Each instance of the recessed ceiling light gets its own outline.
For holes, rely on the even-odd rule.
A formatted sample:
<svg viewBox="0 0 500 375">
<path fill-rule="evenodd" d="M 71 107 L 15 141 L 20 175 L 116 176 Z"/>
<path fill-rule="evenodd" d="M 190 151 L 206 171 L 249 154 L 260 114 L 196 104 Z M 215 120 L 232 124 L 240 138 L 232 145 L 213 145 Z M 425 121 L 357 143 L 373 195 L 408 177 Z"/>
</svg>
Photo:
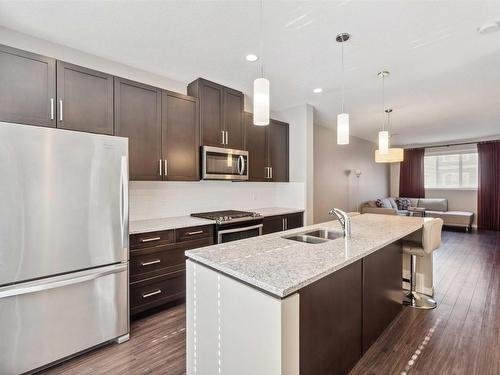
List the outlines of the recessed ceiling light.
<svg viewBox="0 0 500 375">
<path fill-rule="evenodd" d="M 316 88 L 312 91 L 315 93 L 322 93 L 323 89 L 321 88 Z"/>
<path fill-rule="evenodd" d="M 254 54 L 249 54 L 246 56 L 246 60 L 250 62 L 254 62 L 258 60 L 258 56 Z"/>
<path fill-rule="evenodd" d="M 500 22 L 492 22 L 482 26 L 477 29 L 480 34 L 488 34 L 499 30 L 500 28 Z"/>
</svg>

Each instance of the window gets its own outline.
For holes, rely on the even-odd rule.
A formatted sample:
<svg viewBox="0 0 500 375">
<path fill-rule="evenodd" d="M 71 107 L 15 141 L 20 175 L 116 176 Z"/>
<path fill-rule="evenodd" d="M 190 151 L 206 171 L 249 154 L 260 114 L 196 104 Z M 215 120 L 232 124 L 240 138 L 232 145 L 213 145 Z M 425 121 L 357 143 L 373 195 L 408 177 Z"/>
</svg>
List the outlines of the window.
<svg viewBox="0 0 500 375">
<path fill-rule="evenodd" d="M 425 188 L 459 188 L 477 188 L 478 184 L 478 158 L 477 153 L 461 153 L 459 154 L 431 155 L 424 157 Z"/>
</svg>

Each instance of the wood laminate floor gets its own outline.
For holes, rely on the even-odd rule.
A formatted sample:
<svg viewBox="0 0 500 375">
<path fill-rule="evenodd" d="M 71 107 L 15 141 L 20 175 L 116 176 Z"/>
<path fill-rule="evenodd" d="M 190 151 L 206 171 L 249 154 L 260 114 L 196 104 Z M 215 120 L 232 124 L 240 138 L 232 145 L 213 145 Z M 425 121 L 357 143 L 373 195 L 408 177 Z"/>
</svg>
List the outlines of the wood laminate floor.
<svg viewBox="0 0 500 375">
<path fill-rule="evenodd" d="M 402 312 L 365 354 L 352 371 L 351 375 L 384 374 L 411 374 L 496 375 L 500 373 L 500 232 L 467 233 L 443 231 L 443 245 L 434 255 L 434 276 L 435 296 L 439 305 L 435 310 L 427 311 L 404 308 Z M 131 340 L 120 345 L 110 345 L 85 354 L 45 371 L 44 374 L 89 374 L 155 374 L 176 375 L 185 373 L 185 305 L 181 304 L 131 323 Z"/>
</svg>

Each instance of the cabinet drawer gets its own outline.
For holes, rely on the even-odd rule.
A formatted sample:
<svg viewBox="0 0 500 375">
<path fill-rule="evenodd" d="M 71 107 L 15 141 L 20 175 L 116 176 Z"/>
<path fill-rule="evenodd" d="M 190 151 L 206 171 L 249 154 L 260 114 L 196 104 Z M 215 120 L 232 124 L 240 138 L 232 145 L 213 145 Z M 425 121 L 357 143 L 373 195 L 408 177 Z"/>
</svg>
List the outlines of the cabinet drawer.
<svg viewBox="0 0 500 375">
<path fill-rule="evenodd" d="M 185 241 L 203 238 L 209 238 L 213 237 L 213 225 L 207 225 L 205 226 L 200 226 L 184 228 L 176 229 L 176 241 Z"/>
<path fill-rule="evenodd" d="M 172 245 L 161 245 L 153 248 L 149 248 L 139 251 L 131 252 L 130 261 L 130 276 L 131 282 L 138 281 L 140 277 L 143 279 L 157 275 L 159 273 L 165 273 L 185 268 L 185 248 L 180 246 Z"/>
<path fill-rule="evenodd" d="M 155 246 L 161 244 L 171 243 L 175 242 L 174 234 L 174 230 L 168 230 L 164 231 L 160 231 L 130 235 L 130 249 L 135 249 L 139 248 Z"/>
<path fill-rule="evenodd" d="M 157 277 L 156 277 L 139 282 L 130 284 L 130 305 L 131 315 L 153 307 L 185 297 L 185 270 L 181 270 Z"/>
<path fill-rule="evenodd" d="M 185 251 L 191 249 L 212 245 L 214 239 L 211 237 L 177 243 L 160 245 L 152 247 L 131 250 L 130 255 L 130 281 L 135 282 L 170 272 L 180 270 L 185 268 Z"/>
</svg>

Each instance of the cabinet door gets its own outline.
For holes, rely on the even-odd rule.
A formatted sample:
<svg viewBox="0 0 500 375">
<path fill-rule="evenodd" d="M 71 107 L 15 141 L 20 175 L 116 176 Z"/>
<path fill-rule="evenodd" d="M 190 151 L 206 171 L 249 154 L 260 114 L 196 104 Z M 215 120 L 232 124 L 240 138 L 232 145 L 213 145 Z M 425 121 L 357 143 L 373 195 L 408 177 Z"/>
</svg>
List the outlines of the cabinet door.
<svg viewBox="0 0 500 375">
<path fill-rule="evenodd" d="M 115 135 L 129 138 L 129 167 L 131 180 L 162 180 L 160 165 L 162 157 L 161 152 L 161 89 L 120 78 L 115 77 Z"/>
<path fill-rule="evenodd" d="M 244 116 L 245 120 L 245 148 L 249 153 L 249 159 L 248 163 L 249 171 L 249 181 L 266 181 L 266 168 L 268 167 L 267 152 L 268 147 L 267 142 L 267 133 L 268 131 L 266 126 L 257 126 L 253 125 L 253 114 L 245 112 Z"/>
<path fill-rule="evenodd" d="M 244 98 L 241 92 L 227 88 L 224 88 L 224 129 L 226 132 L 226 147 L 233 149 L 243 149 L 244 141 L 244 131 L 243 114 Z"/>
<path fill-rule="evenodd" d="M 58 60 L 57 65 L 57 92 L 58 106 L 57 127 L 66 129 L 113 135 L 113 76 L 111 75 L 63 62 Z"/>
<path fill-rule="evenodd" d="M 397 241 L 363 258 L 363 353 L 367 351 L 372 344 L 399 313 L 402 309 L 403 292 L 401 283 L 402 277 L 402 246 L 401 241 Z"/>
<path fill-rule="evenodd" d="M 203 79 L 199 79 L 188 85 L 188 95 L 199 98 L 200 112 L 200 128 L 201 144 L 207 146 L 224 147 L 222 131 L 223 133 L 223 107 L 224 91 L 223 86 L 217 84 Z"/>
<path fill-rule="evenodd" d="M 361 261 L 357 261 L 299 290 L 300 300 L 299 314 L 300 344 L 300 375 L 337 374 L 347 374 L 361 357 L 362 319 L 362 266 Z M 376 308 L 371 314 L 376 314 Z"/>
<path fill-rule="evenodd" d="M 11 122 L 33 125 L 56 127 L 56 106 L 56 67 L 55 60 L 47 57 L 0 45 L 0 121 Z"/>
<path fill-rule="evenodd" d="M 303 226 L 303 213 L 293 213 L 295 214 L 290 214 L 286 216 L 287 222 L 287 229 L 292 229 L 299 228 Z"/>
<path fill-rule="evenodd" d="M 272 233 L 279 232 L 284 230 L 284 220 L 285 216 L 272 216 L 268 217 L 263 218 L 263 234 L 267 234 Z"/>
<path fill-rule="evenodd" d="M 199 180 L 199 116 L 198 99 L 191 97 L 167 91 L 162 91 L 162 150 L 164 162 L 164 180 L 190 181 Z"/>
<path fill-rule="evenodd" d="M 287 123 L 274 120 L 271 120 L 269 127 L 269 155 L 270 165 L 272 168 L 272 176 L 271 180 L 277 182 L 289 182 L 289 127 Z"/>
</svg>

